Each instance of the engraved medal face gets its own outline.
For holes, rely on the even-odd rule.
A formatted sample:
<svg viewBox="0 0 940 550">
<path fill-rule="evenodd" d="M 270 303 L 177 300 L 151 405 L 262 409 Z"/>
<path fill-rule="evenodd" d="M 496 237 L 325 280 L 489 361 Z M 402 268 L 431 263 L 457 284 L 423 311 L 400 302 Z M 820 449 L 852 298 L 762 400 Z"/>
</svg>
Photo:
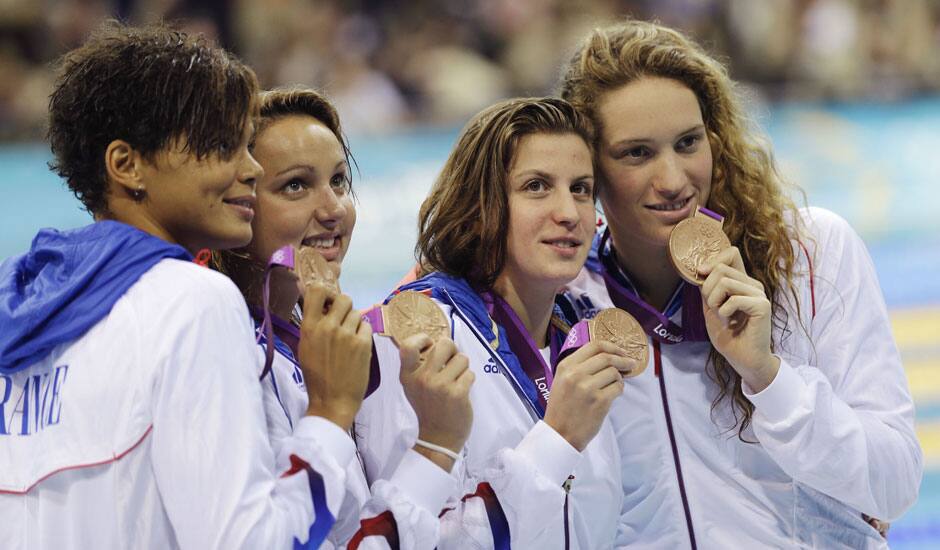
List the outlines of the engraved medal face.
<svg viewBox="0 0 940 550">
<path fill-rule="evenodd" d="M 608 308 L 600 312 L 590 323 L 591 340 L 604 340 L 612 343 L 624 351 L 628 357 L 635 360 L 638 368 L 625 377 L 634 377 L 645 371 L 649 358 L 649 354 L 647 337 L 638 321 L 627 312 L 617 308 Z"/>
<path fill-rule="evenodd" d="M 391 336 L 397 344 L 416 334 L 422 333 L 426 334 L 435 342 L 441 338 L 450 336 L 450 326 L 446 317 L 437 304 L 429 297 L 421 293 L 413 291 L 403 291 L 392 298 L 383 308 L 385 327 L 385 332 Z"/>
<path fill-rule="evenodd" d="M 302 247 L 295 250 L 295 265 L 294 269 L 301 281 L 304 288 L 306 288 L 312 284 L 318 283 L 324 286 L 330 291 L 336 294 L 340 293 L 338 281 L 334 272 L 327 260 L 323 258 L 321 254 L 311 247 Z"/>
<path fill-rule="evenodd" d="M 720 222 L 698 216 L 683 220 L 673 228 L 669 238 L 669 245 L 670 258 L 678 274 L 686 281 L 700 287 L 704 282 L 705 278 L 700 276 L 697 272 L 698 267 L 717 256 L 722 250 L 730 247 L 731 243 L 723 231 Z"/>
</svg>

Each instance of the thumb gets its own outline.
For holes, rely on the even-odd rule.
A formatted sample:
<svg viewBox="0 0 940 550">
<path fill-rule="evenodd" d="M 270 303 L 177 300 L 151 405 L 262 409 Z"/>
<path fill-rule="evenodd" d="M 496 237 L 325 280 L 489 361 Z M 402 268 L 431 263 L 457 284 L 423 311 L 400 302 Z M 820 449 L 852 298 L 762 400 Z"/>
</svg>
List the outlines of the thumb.
<svg viewBox="0 0 940 550">
<path fill-rule="evenodd" d="M 411 336 L 406 339 L 400 344 L 399 351 L 401 363 L 401 373 L 412 373 L 417 369 L 420 364 L 421 353 L 432 346 L 433 342 L 429 336 L 423 333 L 419 333 Z"/>
</svg>

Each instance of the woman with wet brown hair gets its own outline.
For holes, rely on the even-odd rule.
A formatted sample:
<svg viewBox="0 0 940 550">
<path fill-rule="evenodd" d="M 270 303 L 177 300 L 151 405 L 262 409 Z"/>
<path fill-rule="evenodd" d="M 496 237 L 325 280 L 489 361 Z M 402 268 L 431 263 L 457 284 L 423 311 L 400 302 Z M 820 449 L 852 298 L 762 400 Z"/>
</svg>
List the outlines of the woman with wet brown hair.
<svg viewBox="0 0 940 550">
<path fill-rule="evenodd" d="M 921 454 L 913 429 L 913 406 L 873 267 L 861 240 L 839 216 L 818 208 L 799 209 L 786 197 L 768 145 L 754 131 L 724 66 L 680 32 L 652 23 L 630 21 L 592 32 L 574 54 L 564 73 L 560 93 L 597 125 L 596 156 L 606 228 L 597 238 L 584 272 L 566 288 L 568 301 L 585 318 L 612 304 L 632 312 L 646 329 L 653 348 L 653 368 L 629 382 L 610 415 L 624 447 L 632 449 L 623 461 L 624 509 L 618 543 L 678 547 L 883 547 L 885 542 L 863 515 L 895 520 L 916 500 L 921 473 Z M 697 214 L 720 226 L 732 244 L 680 278 L 681 258 L 670 256 L 672 228 Z"/>
<path fill-rule="evenodd" d="M 580 272 L 594 232 L 595 214 L 591 124 L 563 100 L 547 98 L 508 100 L 477 114 L 464 129 L 420 211 L 417 251 L 422 277 L 398 290 L 426 293 L 435 303 L 420 318 L 431 319 L 439 312 L 458 349 L 468 356 L 475 382 L 470 394 L 475 419 L 467 441 L 446 441 L 437 452 L 456 457 L 455 474 L 462 485 L 442 514 L 440 548 L 609 548 L 616 534 L 621 502 L 619 450 L 606 416 L 613 399 L 622 393 L 622 375 L 636 364 L 609 342 L 594 342 L 559 360 L 571 319 L 554 304 L 557 291 Z M 368 474 L 385 477 L 388 462 L 426 438 L 402 392 L 387 391 L 366 402 L 361 413 L 360 448 Z M 383 380 L 399 378 L 399 357 L 389 336 L 375 335 L 375 346 Z"/>
<path fill-rule="evenodd" d="M 295 262 L 312 253 L 323 260 L 317 282 L 336 284 L 357 221 L 350 169 L 351 157 L 337 112 L 327 97 L 312 89 L 285 87 L 260 94 L 260 116 L 253 144 L 253 154 L 265 171 L 257 183 L 252 242 L 240 250 L 217 252 L 214 265 L 234 279 L 249 305 L 256 324 L 259 344 L 272 352 L 270 367 L 261 378 L 269 437 L 283 467 L 289 469 L 289 437 L 311 403 L 330 398 L 322 392 L 331 386 L 318 378 L 306 379 L 298 361 L 303 287 L 311 282 L 301 280 L 299 271 L 280 268 L 265 270 L 268 260 L 288 246 L 295 252 Z M 456 482 L 450 473 L 453 463 L 435 456 L 423 456 L 421 447 L 407 452 L 392 466 L 389 479 L 368 483 L 359 461 L 351 456 L 344 464 L 335 464 L 344 474 L 345 497 L 335 523 L 326 535 L 322 548 L 434 548 L 439 524 L 437 517 L 447 496 L 456 490 Z M 426 360 L 427 377 L 408 380 L 404 387 L 408 395 L 420 404 L 418 420 L 430 441 L 464 440 L 472 417 L 469 411 L 469 384 L 457 392 L 438 381 L 442 376 L 467 370 L 465 361 L 449 341 L 439 341 Z M 351 299 L 331 288 L 328 309 L 342 308 L 345 317 L 337 318 L 341 325 L 359 323 L 360 313 L 351 307 Z M 357 356 L 352 349 L 334 346 L 334 352 L 352 368 L 368 368 L 369 356 Z M 417 358 L 426 338 L 402 342 L 402 356 Z M 346 407 L 341 428 L 351 430 L 359 403 L 353 402 Z M 314 349 L 326 333 L 310 334 Z M 374 391 L 383 381 L 374 375 L 368 392 Z"/>
</svg>

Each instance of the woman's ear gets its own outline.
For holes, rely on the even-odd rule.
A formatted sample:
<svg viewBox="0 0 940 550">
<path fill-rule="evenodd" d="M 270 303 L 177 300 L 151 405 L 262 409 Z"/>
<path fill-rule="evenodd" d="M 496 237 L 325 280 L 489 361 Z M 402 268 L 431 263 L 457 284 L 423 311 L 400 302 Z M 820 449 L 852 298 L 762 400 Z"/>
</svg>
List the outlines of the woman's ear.
<svg viewBox="0 0 940 550">
<path fill-rule="evenodd" d="M 105 167 L 108 180 L 129 196 L 136 201 L 141 201 L 147 193 L 142 176 L 142 167 L 143 159 L 140 153 L 133 148 L 130 144 L 122 140 L 114 140 L 107 147 L 105 153 Z"/>
</svg>

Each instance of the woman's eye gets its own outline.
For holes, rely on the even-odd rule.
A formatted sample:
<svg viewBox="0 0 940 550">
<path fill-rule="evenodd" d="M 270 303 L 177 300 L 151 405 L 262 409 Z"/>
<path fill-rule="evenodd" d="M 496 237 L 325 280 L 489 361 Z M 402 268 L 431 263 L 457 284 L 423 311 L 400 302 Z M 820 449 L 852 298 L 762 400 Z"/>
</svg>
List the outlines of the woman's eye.
<svg viewBox="0 0 940 550">
<path fill-rule="evenodd" d="M 625 150 L 620 153 L 619 157 L 630 160 L 638 160 L 646 158 L 650 155 L 650 151 L 647 147 L 643 146 L 639 146 L 631 148 Z"/>
<path fill-rule="evenodd" d="M 547 184 L 543 181 L 539 179 L 533 179 L 525 183 L 524 190 L 532 192 L 541 192 L 547 190 Z"/>
<path fill-rule="evenodd" d="M 701 136 L 696 134 L 683 137 L 677 144 L 677 149 L 681 151 L 686 151 L 693 150 L 697 145 L 701 139 Z"/>
<path fill-rule="evenodd" d="M 334 189 L 338 189 L 343 191 L 347 191 L 350 187 L 349 179 L 346 175 L 341 173 L 336 173 L 331 179 L 331 185 Z"/>
<path fill-rule="evenodd" d="M 593 184 L 586 182 L 579 182 L 572 185 L 571 189 L 572 193 L 577 195 L 588 196 L 593 196 Z"/>
<path fill-rule="evenodd" d="M 292 178 L 283 185 L 282 190 L 289 194 L 298 193 L 306 189 L 306 185 L 301 179 L 297 178 Z"/>
</svg>

